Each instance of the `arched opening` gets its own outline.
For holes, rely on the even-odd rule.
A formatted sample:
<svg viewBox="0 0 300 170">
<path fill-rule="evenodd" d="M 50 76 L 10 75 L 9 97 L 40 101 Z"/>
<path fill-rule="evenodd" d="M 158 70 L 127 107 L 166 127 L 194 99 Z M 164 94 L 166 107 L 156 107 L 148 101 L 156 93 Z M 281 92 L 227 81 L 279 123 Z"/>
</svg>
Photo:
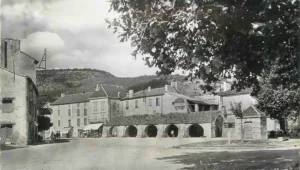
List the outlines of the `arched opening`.
<svg viewBox="0 0 300 170">
<path fill-rule="evenodd" d="M 195 124 L 191 125 L 188 129 L 189 137 L 203 137 L 204 135 L 204 129 L 198 124 Z"/>
<path fill-rule="evenodd" d="M 223 120 L 224 121 L 222 116 L 219 115 L 216 120 L 215 123 L 215 137 L 222 137 L 223 124 Z"/>
<path fill-rule="evenodd" d="M 145 128 L 145 133 L 147 136 L 148 137 L 156 137 L 157 135 L 157 131 L 158 131 L 156 126 L 154 125 L 150 125 Z"/>
<path fill-rule="evenodd" d="M 172 124 L 168 126 L 167 126 L 165 130 L 165 134 L 169 135 L 167 136 L 170 137 L 177 137 L 178 135 L 178 127 L 176 125 Z"/>
<path fill-rule="evenodd" d="M 117 137 L 118 133 L 118 128 L 115 126 L 111 127 L 109 130 L 109 134 L 108 135 L 113 137 Z"/>
<path fill-rule="evenodd" d="M 137 131 L 138 131 L 136 127 L 132 125 L 131 125 L 126 129 L 125 133 L 125 137 L 136 137 L 137 135 Z"/>
</svg>

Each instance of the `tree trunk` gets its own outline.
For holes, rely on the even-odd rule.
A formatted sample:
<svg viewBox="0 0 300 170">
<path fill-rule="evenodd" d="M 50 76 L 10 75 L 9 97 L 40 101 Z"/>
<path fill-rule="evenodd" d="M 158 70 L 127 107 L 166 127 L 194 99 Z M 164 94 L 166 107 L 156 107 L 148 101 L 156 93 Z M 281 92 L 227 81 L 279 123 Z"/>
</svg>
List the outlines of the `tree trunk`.
<svg viewBox="0 0 300 170">
<path fill-rule="evenodd" d="M 244 134 L 243 123 L 243 119 L 241 117 L 241 143 L 244 143 Z"/>
</svg>

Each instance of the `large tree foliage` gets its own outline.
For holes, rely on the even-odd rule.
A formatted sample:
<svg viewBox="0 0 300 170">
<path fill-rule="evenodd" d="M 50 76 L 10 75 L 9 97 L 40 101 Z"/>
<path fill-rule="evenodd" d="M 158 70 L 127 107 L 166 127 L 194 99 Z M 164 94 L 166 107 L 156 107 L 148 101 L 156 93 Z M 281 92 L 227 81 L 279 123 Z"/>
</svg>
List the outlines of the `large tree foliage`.
<svg viewBox="0 0 300 170">
<path fill-rule="evenodd" d="M 50 129 L 50 127 L 54 124 L 52 123 L 51 122 L 51 121 L 49 117 L 43 115 L 40 115 L 36 118 L 38 118 L 38 131 L 44 131 Z"/>
<path fill-rule="evenodd" d="M 272 81 L 273 85 L 281 85 L 286 86 L 288 81 L 293 81 L 295 86 L 299 86 L 299 73 L 297 73 L 297 62 L 300 66 L 299 58 L 297 61 L 299 38 L 299 0 L 188 0 L 111 0 L 111 9 L 119 14 L 114 20 L 109 21 L 109 27 L 113 29 L 119 36 L 121 42 L 130 40 L 135 50 L 132 55 L 142 54 L 145 58 L 146 62 L 151 66 L 156 65 L 160 70 L 160 74 L 169 74 L 178 68 L 189 71 L 191 76 L 200 77 L 208 84 L 218 81 L 221 78 L 232 78 L 232 76 L 237 80 L 233 87 L 238 89 L 258 85 L 258 77 L 262 76 L 263 70 L 270 70 L 273 65 L 277 66 L 278 75 L 286 75 L 282 77 L 275 77 Z M 211 86 L 204 86 L 209 89 Z"/>
</svg>

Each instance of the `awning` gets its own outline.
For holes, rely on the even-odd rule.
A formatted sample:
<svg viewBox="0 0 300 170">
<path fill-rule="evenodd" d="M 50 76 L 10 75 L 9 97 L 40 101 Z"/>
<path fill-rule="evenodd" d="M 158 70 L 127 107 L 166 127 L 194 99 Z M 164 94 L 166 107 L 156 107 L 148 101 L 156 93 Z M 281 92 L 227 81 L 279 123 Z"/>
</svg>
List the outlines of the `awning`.
<svg viewBox="0 0 300 170">
<path fill-rule="evenodd" d="M 95 124 L 90 124 L 86 126 L 85 126 L 83 130 L 97 130 L 104 124 L 102 123 L 99 123 Z"/>
<path fill-rule="evenodd" d="M 72 128 L 73 127 L 66 127 L 60 132 L 64 134 L 65 134 L 69 133 Z"/>
</svg>

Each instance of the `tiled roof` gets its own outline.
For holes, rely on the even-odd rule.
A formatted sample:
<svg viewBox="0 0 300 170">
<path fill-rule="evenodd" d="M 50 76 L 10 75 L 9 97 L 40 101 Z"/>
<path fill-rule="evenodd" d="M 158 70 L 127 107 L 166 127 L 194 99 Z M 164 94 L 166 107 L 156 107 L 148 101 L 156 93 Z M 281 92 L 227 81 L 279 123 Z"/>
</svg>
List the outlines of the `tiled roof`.
<svg viewBox="0 0 300 170">
<path fill-rule="evenodd" d="M 256 106 L 250 106 L 250 107 L 246 109 L 243 113 L 243 117 L 265 117 L 266 115 L 255 107 Z"/>
<path fill-rule="evenodd" d="M 148 89 L 136 92 L 137 93 L 134 93 L 132 98 L 136 98 L 147 97 L 153 96 L 164 95 L 166 93 L 165 88 L 166 87 L 160 87 L 162 88 L 157 88 L 151 89 L 149 92 Z M 176 92 L 176 91 L 173 87 L 169 86 L 168 87 L 168 92 Z M 123 98 L 126 99 L 128 99 L 128 97 Z"/>
<path fill-rule="evenodd" d="M 190 101 L 201 104 L 208 105 L 218 105 L 218 104 L 212 101 L 206 100 L 207 99 L 195 98 L 191 97 L 176 93 L 167 92 L 168 94 L 182 98 L 187 100 Z"/>
<path fill-rule="evenodd" d="M 85 92 L 87 93 L 82 93 L 66 95 L 65 96 L 58 99 L 51 104 L 52 105 L 58 105 L 69 104 L 76 103 L 87 102 L 89 101 L 89 97 L 94 93 L 92 92 Z"/>
<path fill-rule="evenodd" d="M 190 124 L 197 123 L 211 123 L 220 113 L 221 115 L 220 111 L 204 111 L 206 112 L 194 113 L 196 114 L 188 113 L 174 113 L 166 114 L 146 115 L 142 115 L 124 116 L 126 117 L 121 116 L 117 117 L 113 117 L 107 125 L 114 126 L 121 126 L 136 125 L 165 124 L 173 124 L 181 123 L 179 124 L 186 123 Z"/>
<path fill-rule="evenodd" d="M 91 98 L 108 97 L 118 98 L 118 92 L 120 92 L 120 98 L 125 97 L 126 93 L 126 90 L 122 87 L 121 86 L 109 85 L 102 84 L 98 91 L 96 91 L 89 97 Z"/>
<path fill-rule="evenodd" d="M 242 90 L 238 92 L 237 90 L 231 90 L 223 92 L 219 92 L 219 95 L 222 96 L 238 95 L 241 94 L 251 94 L 252 90 L 251 88 L 247 88 L 247 89 Z"/>
</svg>

